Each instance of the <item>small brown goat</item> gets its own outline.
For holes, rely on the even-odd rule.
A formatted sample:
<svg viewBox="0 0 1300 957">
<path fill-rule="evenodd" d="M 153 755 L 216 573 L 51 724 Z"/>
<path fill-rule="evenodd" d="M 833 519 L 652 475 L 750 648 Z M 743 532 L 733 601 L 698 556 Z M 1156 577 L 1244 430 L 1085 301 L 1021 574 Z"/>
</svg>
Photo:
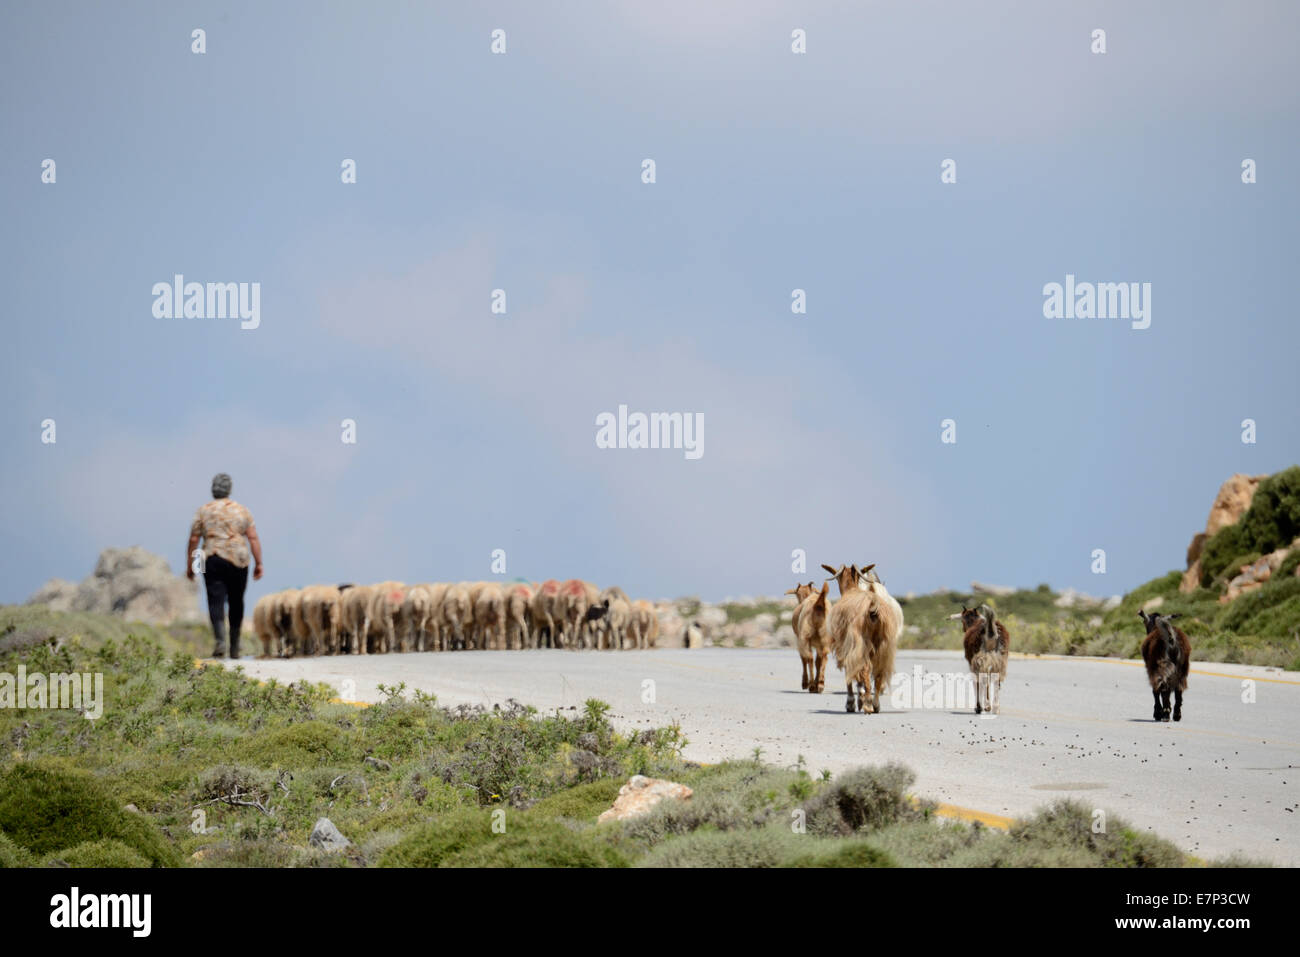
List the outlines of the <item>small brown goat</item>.
<svg viewBox="0 0 1300 957">
<path fill-rule="evenodd" d="M 827 602 L 829 582 L 825 582 L 818 593 L 810 592 L 803 597 L 798 608 L 796 639 L 803 670 L 802 687 L 813 693 L 821 693 L 824 689 L 826 663 L 831 651 L 830 635 L 826 625 L 828 610 Z"/>
<path fill-rule="evenodd" d="M 1169 721 L 1171 716 L 1170 695 L 1174 697 L 1172 721 L 1181 721 L 1182 696 L 1187 687 L 1187 679 L 1190 665 L 1191 645 L 1185 633 L 1170 622 L 1179 615 L 1151 615 L 1138 611 L 1148 632 L 1141 649 L 1154 699 L 1153 720 L 1158 721 Z"/>
<path fill-rule="evenodd" d="M 985 711 L 997 714 L 1000 708 L 1000 690 L 1006 678 L 1009 653 L 1009 633 L 1003 624 L 996 620 L 995 613 L 986 604 L 967 609 L 963 603 L 962 611 L 949 617 L 960 622 L 964 632 L 963 645 L 965 657 L 975 681 L 976 695 L 975 714 Z"/>
</svg>

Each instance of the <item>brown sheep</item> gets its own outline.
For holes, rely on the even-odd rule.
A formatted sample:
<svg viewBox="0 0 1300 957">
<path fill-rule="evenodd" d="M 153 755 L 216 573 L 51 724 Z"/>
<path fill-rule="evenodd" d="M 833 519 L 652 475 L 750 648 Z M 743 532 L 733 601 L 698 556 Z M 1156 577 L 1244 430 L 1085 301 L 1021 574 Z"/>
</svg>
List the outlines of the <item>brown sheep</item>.
<svg viewBox="0 0 1300 957">
<path fill-rule="evenodd" d="M 556 648 L 563 647 L 560 610 L 560 594 L 561 583 L 553 578 L 539 584 L 535 590 L 531 609 L 532 621 L 536 647 L 543 647 L 543 640 L 548 647 Z"/>
<path fill-rule="evenodd" d="M 1153 720 L 1169 722 L 1171 716 L 1170 701 L 1171 692 L 1174 697 L 1172 720 L 1176 722 L 1181 720 L 1182 695 L 1186 690 L 1190 666 L 1191 644 L 1185 633 L 1170 622 L 1179 614 L 1161 616 L 1138 611 L 1148 632 L 1141 649 L 1154 699 Z"/>
<path fill-rule="evenodd" d="M 369 649 L 371 628 L 370 608 L 374 594 L 374 586 L 362 585 L 354 585 L 342 592 L 343 617 L 344 629 L 349 638 L 350 650 L 352 654 L 367 654 Z"/>
<path fill-rule="evenodd" d="M 255 636 L 260 640 L 262 647 L 262 658 L 278 657 L 281 652 L 279 631 L 273 622 L 278 593 L 272 593 L 259 598 L 253 609 L 253 628 Z"/>
<path fill-rule="evenodd" d="M 564 646 L 574 648 L 585 648 L 587 644 L 587 637 L 591 630 L 585 619 L 586 612 L 599 599 L 599 590 L 592 584 L 576 579 L 571 579 L 564 582 L 559 593 L 560 627 Z"/>
<path fill-rule="evenodd" d="M 442 644 L 448 650 L 462 650 L 466 647 L 467 621 L 472 623 L 472 609 L 469 603 L 468 589 L 462 584 L 447 585 L 439 610 L 442 633 Z"/>
<path fill-rule="evenodd" d="M 525 583 L 512 583 L 505 588 L 506 648 L 524 649 L 529 647 L 530 638 L 529 621 L 534 595 L 532 587 Z"/>
<path fill-rule="evenodd" d="M 335 586 L 314 585 L 302 589 L 293 611 L 293 630 L 295 641 L 304 654 L 337 654 L 338 650 L 342 608 L 340 590 Z"/>
<path fill-rule="evenodd" d="M 486 582 L 478 589 L 474 601 L 474 631 L 477 647 L 484 650 L 491 649 L 496 650 L 504 648 L 506 638 L 505 593 L 501 585 L 495 582 Z"/>
<path fill-rule="evenodd" d="M 642 649 L 653 648 L 658 635 L 659 627 L 658 618 L 653 605 L 649 601 L 642 599 L 638 599 L 632 604 L 629 631 L 634 647 Z"/>
<path fill-rule="evenodd" d="M 397 628 L 402 651 L 421 651 L 430 650 L 436 642 L 436 633 L 434 629 L 435 599 L 435 585 L 416 584 L 409 587 L 406 591 L 397 621 Z"/>
</svg>

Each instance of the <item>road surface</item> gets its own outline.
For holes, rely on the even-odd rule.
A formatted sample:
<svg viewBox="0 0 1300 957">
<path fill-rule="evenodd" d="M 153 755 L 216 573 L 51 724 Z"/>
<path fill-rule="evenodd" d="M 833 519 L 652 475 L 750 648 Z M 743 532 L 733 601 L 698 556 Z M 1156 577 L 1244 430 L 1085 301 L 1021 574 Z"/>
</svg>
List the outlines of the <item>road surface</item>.
<svg viewBox="0 0 1300 957">
<path fill-rule="evenodd" d="M 791 649 L 659 649 L 623 652 L 505 651 L 334 657 L 239 662 L 252 677 L 329 682 L 348 700 L 373 703 L 382 697 L 377 685 L 404 684 L 436 694 L 441 705 L 499 703 L 510 697 L 545 711 L 582 705 L 591 696 L 612 704 L 611 720 L 622 730 L 651 728 L 677 721 L 689 741 L 683 756 L 702 763 L 751 756 L 756 746 L 769 763 L 792 766 L 801 755 L 811 773 L 899 760 L 917 772 L 914 794 L 973 811 L 991 823 L 1027 813 L 1059 797 L 1074 798 L 1159 834 L 1206 860 L 1236 852 L 1288 866 L 1300 866 L 1300 675 L 1271 668 L 1194 663 L 1181 723 L 1152 722 L 1152 700 L 1141 663 L 1112 659 L 1013 657 L 998 717 L 977 717 L 962 682 L 952 681 L 948 701 L 937 691 L 940 679 L 919 675 L 963 675 L 966 666 L 958 652 L 899 651 L 894 695 L 879 715 L 846 714 L 842 674 L 829 665 L 826 694 L 813 695 L 799 689 L 799 658 Z"/>
</svg>

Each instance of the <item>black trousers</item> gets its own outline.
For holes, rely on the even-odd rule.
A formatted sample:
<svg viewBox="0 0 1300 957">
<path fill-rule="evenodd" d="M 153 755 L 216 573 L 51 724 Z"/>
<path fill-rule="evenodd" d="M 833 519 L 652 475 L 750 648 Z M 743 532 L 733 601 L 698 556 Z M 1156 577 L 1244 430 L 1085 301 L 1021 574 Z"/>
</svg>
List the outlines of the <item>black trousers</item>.
<svg viewBox="0 0 1300 957">
<path fill-rule="evenodd" d="M 225 653 L 226 639 L 225 632 L 226 607 L 229 603 L 229 618 L 230 658 L 237 658 L 239 652 L 240 632 L 244 611 L 244 595 L 248 578 L 248 568 L 235 565 L 218 555 L 206 557 L 204 564 L 204 579 L 210 617 L 215 639 L 214 655 L 220 656 Z"/>
</svg>

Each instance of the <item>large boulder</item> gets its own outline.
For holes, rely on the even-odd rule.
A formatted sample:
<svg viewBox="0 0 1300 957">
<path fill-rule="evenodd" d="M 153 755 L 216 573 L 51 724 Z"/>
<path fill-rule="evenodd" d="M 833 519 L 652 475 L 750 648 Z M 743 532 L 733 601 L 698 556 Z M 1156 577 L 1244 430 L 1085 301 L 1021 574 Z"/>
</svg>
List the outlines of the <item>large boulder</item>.
<svg viewBox="0 0 1300 957">
<path fill-rule="evenodd" d="M 691 788 L 681 784 L 661 779 L 651 778 L 641 775 L 635 775 L 630 778 L 629 782 L 620 788 L 619 794 L 612 807 L 599 815 L 598 822 L 613 820 L 627 820 L 647 813 L 663 800 L 689 800 L 693 793 Z"/>
<path fill-rule="evenodd" d="M 1250 476 L 1238 472 L 1222 484 L 1211 507 L 1204 531 L 1196 533 L 1189 544 L 1186 555 L 1187 567 L 1179 586 L 1180 592 L 1186 594 L 1196 591 L 1200 587 L 1201 571 L 1201 556 L 1205 543 L 1216 533 L 1226 527 L 1236 524 L 1250 507 L 1258 485 L 1268 475 Z"/>
<path fill-rule="evenodd" d="M 106 548 L 100 555 L 93 573 L 78 585 L 58 578 L 50 580 L 28 599 L 28 604 L 44 605 L 54 610 L 102 613 L 118 615 L 126 619 L 156 624 L 201 620 L 197 583 L 173 574 L 166 560 L 137 545 L 124 549 Z"/>
</svg>

